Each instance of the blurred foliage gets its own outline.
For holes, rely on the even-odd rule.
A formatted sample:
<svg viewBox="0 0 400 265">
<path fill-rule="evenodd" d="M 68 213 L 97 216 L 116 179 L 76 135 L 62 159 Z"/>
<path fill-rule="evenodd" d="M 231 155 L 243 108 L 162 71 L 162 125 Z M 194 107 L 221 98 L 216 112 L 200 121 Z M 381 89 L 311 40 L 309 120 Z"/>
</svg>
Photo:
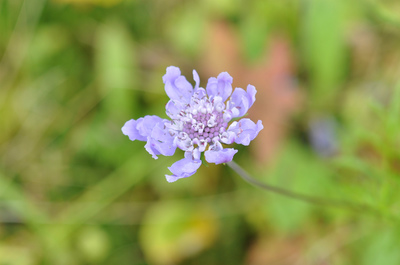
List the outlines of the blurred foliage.
<svg viewBox="0 0 400 265">
<path fill-rule="evenodd" d="M 346 0 L 242 0 L 202 1 L 182 0 L 165 1 L 149 0 L 0 0 L 0 264 L 18 265 L 41 264 L 222 264 L 400 264 L 399 246 L 400 118 L 400 22 L 398 1 Z M 203 167 L 192 177 L 170 184 L 164 178 L 169 166 L 183 154 L 154 161 L 143 148 L 143 142 L 131 142 L 119 131 L 125 121 L 149 114 L 164 116 L 164 107 L 168 99 L 163 90 L 162 77 L 168 65 L 178 65 L 190 81 L 192 68 L 200 72 L 203 87 L 210 73 L 217 76 L 216 61 L 233 75 L 234 85 L 254 83 L 259 92 L 255 105 L 272 105 L 277 102 L 286 108 L 282 94 L 289 89 L 302 100 L 296 101 L 296 111 L 288 110 L 288 119 L 279 113 L 265 113 L 259 109 L 250 115 L 263 118 L 265 129 L 250 148 L 239 147 L 235 160 L 254 176 L 265 182 L 304 194 L 362 205 L 367 208 L 318 206 L 260 190 L 247 184 L 231 170 L 223 165 Z M 293 61 L 293 67 L 280 67 L 280 54 L 274 49 L 277 39 L 284 40 L 288 48 L 279 50 Z M 272 150 L 274 159 L 268 159 L 253 150 L 254 146 L 260 150 Z M 281 137 L 274 138 L 273 129 L 285 124 Z M 275 149 L 265 143 L 274 143 Z"/>
</svg>

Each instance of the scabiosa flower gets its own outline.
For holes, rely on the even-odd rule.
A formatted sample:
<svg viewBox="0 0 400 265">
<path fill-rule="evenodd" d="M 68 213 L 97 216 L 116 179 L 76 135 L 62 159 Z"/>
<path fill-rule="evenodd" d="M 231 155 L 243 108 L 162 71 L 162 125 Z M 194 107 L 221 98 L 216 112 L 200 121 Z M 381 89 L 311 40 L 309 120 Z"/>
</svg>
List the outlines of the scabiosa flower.
<svg viewBox="0 0 400 265">
<path fill-rule="evenodd" d="M 145 149 L 157 160 L 157 155 L 172 156 L 177 148 L 184 151 L 184 158 L 174 163 L 169 169 L 173 175 L 166 175 L 167 182 L 171 182 L 193 175 L 201 165 L 201 155 L 204 151 L 205 160 L 210 163 L 220 164 L 232 161 L 233 157 L 238 151 L 233 148 L 224 148 L 224 145 L 235 143 L 247 146 L 258 134 L 264 128 L 260 120 L 256 123 L 246 118 L 231 122 L 233 119 L 244 116 L 255 101 L 256 88 L 249 84 L 246 91 L 241 88 L 236 88 L 232 94 L 232 77 L 226 72 L 220 73 L 217 78 L 210 77 L 206 89 L 199 87 L 200 80 L 197 72 L 193 69 L 193 77 L 196 84 L 192 86 L 181 73 L 179 67 L 169 66 L 163 78 L 166 92 L 170 99 L 166 106 L 166 113 L 171 120 L 163 119 L 157 116 L 146 116 L 136 120 L 132 119 L 126 122 L 121 131 L 132 140 L 146 141 Z"/>
</svg>

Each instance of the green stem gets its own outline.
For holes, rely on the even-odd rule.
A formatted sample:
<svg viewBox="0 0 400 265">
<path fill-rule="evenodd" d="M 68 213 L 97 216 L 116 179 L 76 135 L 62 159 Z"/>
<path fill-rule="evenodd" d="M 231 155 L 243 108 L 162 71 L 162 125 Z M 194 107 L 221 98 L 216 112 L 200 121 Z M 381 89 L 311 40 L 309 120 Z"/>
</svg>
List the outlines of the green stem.
<svg viewBox="0 0 400 265">
<path fill-rule="evenodd" d="M 257 180 L 252 177 L 244 170 L 237 164 L 233 161 L 231 161 L 226 164 L 232 169 L 247 182 L 259 188 L 294 199 L 309 203 L 318 205 L 323 206 L 327 206 L 343 208 L 349 208 L 353 210 L 362 211 L 366 211 L 377 212 L 369 206 L 361 204 L 356 204 L 351 202 L 334 200 L 316 197 L 303 194 L 295 192 L 278 187 L 263 183 Z"/>
</svg>

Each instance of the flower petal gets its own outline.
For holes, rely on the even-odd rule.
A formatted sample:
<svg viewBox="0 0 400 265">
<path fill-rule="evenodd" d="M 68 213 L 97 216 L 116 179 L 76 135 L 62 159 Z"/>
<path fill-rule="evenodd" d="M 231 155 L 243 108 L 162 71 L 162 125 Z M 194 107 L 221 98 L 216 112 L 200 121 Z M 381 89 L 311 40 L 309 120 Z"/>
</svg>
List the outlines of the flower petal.
<svg viewBox="0 0 400 265">
<path fill-rule="evenodd" d="M 258 134 L 263 128 L 262 122 L 259 120 L 256 125 L 252 120 L 246 118 L 242 119 L 238 122 L 233 122 L 229 127 L 227 131 L 236 133 L 236 137 L 235 142 L 239 144 L 246 145 L 246 146 L 250 144 L 250 141 L 254 140 L 255 138 Z"/>
<path fill-rule="evenodd" d="M 150 136 L 151 133 L 154 127 L 157 123 L 162 122 L 162 120 L 160 117 L 153 115 L 148 115 L 144 117 L 139 119 L 138 120 L 136 127 L 140 135 L 145 136 L 145 137 Z"/>
<path fill-rule="evenodd" d="M 225 131 L 227 132 L 223 132 L 220 137 L 220 141 L 225 144 L 229 144 L 228 145 L 233 143 L 234 142 L 236 138 L 236 134 L 232 131 Z"/>
<path fill-rule="evenodd" d="M 122 129 L 123 134 L 127 135 L 128 136 L 130 140 L 134 141 L 135 140 L 146 141 L 148 135 L 149 137 L 152 131 L 152 130 L 156 124 L 162 121 L 161 117 L 155 116 L 149 116 L 149 115 L 144 117 L 137 120 L 132 119 L 126 122 Z"/>
<path fill-rule="evenodd" d="M 246 114 L 248 110 L 253 104 L 255 101 L 255 96 L 257 92 L 254 86 L 250 85 L 247 86 L 247 91 L 241 88 L 235 88 L 235 91 L 233 92 L 231 97 L 228 103 L 229 107 L 228 108 L 232 111 L 233 115 L 233 117 L 240 117 Z"/>
<path fill-rule="evenodd" d="M 138 121 L 133 119 L 131 119 L 125 123 L 121 130 L 122 130 L 123 134 L 128 136 L 131 141 L 138 140 L 142 141 L 146 141 L 147 137 L 145 137 L 139 134 L 139 132 L 136 127 Z"/>
<path fill-rule="evenodd" d="M 178 133 L 177 137 L 175 137 L 173 144 L 183 151 L 192 151 L 194 147 L 192 142 L 188 135 L 184 132 L 179 132 L 181 133 Z"/>
<path fill-rule="evenodd" d="M 169 66 L 171 67 L 167 67 L 167 72 L 163 77 L 163 81 L 165 85 L 165 90 L 170 99 L 182 102 L 183 103 L 189 103 L 191 99 L 193 92 L 193 88 L 191 84 L 187 81 L 185 77 L 181 75 L 181 72 L 179 68 L 174 66 Z"/>
<path fill-rule="evenodd" d="M 170 99 L 166 105 L 166 114 L 172 119 L 177 119 L 178 117 L 178 115 L 183 108 L 184 110 L 184 104 L 179 101 L 171 100 Z"/>
<path fill-rule="evenodd" d="M 195 159 L 192 154 L 192 152 L 185 152 L 185 158 L 182 159 L 176 162 L 170 167 L 168 169 L 174 174 L 172 175 L 166 175 L 166 178 L 168 182 L 173 182 L 181 178 L 185 178 L 190 176 L 194 174 L 201 165 L 201 160 L 199 159 Z"/>
<path fill-rule="evenodd" d="M 257 92 L 256 88 L 252 85 L 249 84 L 247 87 L 246 92 L 247 92 L 247 96 L 249 100 L 249 107 L 251 107 L 255 101 L 255 96 Z"/>
<path fill-rule="evenodd" d="M 196 84 L 194 89 L 197 90 L 199 87 L 200 83 L 200 79 L 198 74 L 196 70 L 193 70 L 193 78 Z"/>
<path fill-rule="evenodd" d="M 149 154 L 151 154 L 154 159 L 158 159 L 157 155 L 159 155 L 161 154 L 159 150 L 157 149 L 155 145 L 155 141 L 150 137 L 149 138 L 148 136 L 146 145 L 144 146 L 146 150 L 147 150 Z"/>
<path fill-rule="evenodd" d="M 175 153 L 176 147 L 174 144 L 174 139 L 175 137 L 170 134 L 167 128 L 164 124 L 169 120 L 164 120 L 156 124 L 151 132 L 151 136 L 147 138 L 147 142 L 144 148 L 151 154 L 154 159 L 158 159 L 157 155 L 171 156 Z"/>
<path fill-rule="evenodd" d="M 207 94 L 204 88 L 200 87 L 196 89 L 193 95 L 192 99 L 191 104 L 196 104 L 197 101 L 198 103 L 198 99 L 202 99 L 207 96 Z"/>
<path fill-rule="evenodd" d="M 217 151 L 209 149 L 203 154 L 205 154 L 205 158 L 207 162 L 212 163 L 218 164 L 225 163 L 232 161 L 233 157 L 238 151 L 238 150 L 231 148 L 227 148 Z"/>
<path fill-rule="evenodd" d="M 213 77 L 209 78 L 206 90 L 209 97 L 212 98 L 216 96 L 220 96 L 223 100 L 221 101 L 225 102 L 227 98 L 231 95 L 232 91 L 232 85 L 233 79 L 227 72 L 223 72 L 219 74 L 217 78 Z"/>
</svg>

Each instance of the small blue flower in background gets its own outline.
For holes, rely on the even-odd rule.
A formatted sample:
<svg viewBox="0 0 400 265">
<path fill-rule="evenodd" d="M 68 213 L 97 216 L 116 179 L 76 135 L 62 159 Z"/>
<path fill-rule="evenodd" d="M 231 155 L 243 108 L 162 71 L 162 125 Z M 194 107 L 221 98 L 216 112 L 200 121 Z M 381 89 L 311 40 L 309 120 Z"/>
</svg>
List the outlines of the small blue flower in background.
<svg viewBox="0 0 400 265">
<path fill-rule="evenodd" d="M 201 153 L 204 152 L 205 160 L 210 163 L 220 164 L 230 162 L 238 150 L 231 148 L 224 148 L 223 144 L 232 144 L 233 142 L 247 146 L 258 134 L 264 128 L 260 119 L 256 124 L 246 117 L 238 121 L 234 121 L 228 126 L 229 122 L 234 118 L 243 117 L 255 101 L 256 88 L 248 84 L 247 91 L 237 87 L 232 94 L 232 77 L 226 72 L 220 73 L 217 78 L 213 77 L 209 78 L 206 89 L 199 87 L 200 80 L 197 72 L 193 69 L 193 77 L 196 83 L 194 88 L 181 73 L 179 67 L 169 66 L 163 78 L 166 92 L 170 99 L 166 106 L 166 113 L 172 120 L 163 119 L 157 116 L 146 116 L 136 120 L 132 119 L 126 122 L 121 131 L 132 140 L 147 141 L 145 148 L 156 160 L 158 155 L 173 156 L 177 147 L 185 152 L 184 158 L 174 163 L 169 169 L 173 175 L 166 175 L 167 181 L 171 182 L 193 175 L 201 165 Z"/>
</svg>

